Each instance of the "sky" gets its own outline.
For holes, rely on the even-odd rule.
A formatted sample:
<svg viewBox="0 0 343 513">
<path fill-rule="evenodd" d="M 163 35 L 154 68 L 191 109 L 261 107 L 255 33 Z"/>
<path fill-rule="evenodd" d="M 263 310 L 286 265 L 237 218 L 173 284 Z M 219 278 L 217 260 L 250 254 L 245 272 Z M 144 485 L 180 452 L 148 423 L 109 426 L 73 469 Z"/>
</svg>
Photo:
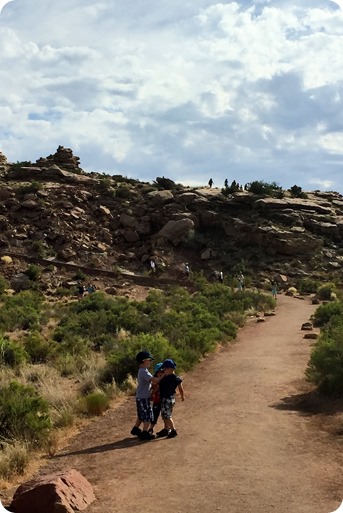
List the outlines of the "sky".
<svg viewBox="0 0 343 513">
<path fill-rule="evenodd" d="M 256 180 L 276 182 L 285 189 L 297 184 L 305 190 L 332 190 L 343 193 L 343 10 L 331 0 L 244 0 L 215 2 L 210 0 L 69 0 L 14 0 L 5 4 L 0 14 L 0 149 L 11 162 L 36 160 L 54 153 L 59 145 L 72 148 L 83 170 L 119 174 L 151 183 L 158 176 L 164 176 L 184 185 L 206 185 L 211 177 L 215 186 L 222 187 L 225 179 L 243 184 Z"/>
</svg>

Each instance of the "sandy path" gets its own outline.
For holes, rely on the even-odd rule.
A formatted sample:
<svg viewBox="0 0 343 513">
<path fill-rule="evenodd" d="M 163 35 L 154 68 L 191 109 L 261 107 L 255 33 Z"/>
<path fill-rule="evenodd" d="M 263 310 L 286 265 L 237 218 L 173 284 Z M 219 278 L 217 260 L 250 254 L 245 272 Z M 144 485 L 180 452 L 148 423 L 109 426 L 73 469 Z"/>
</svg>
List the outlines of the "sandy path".
<svg viewBox="0 0 343 513">
<path fill-rule="evenodd" d="M 300 392 L 309 352 L 309 345 L 299 327 L 307 320 L 315 308 L 308 302 L 280 296 L 276 316 L 268 318 L 265 323 L 250 323 L 242 330 L 236 343 L 202 362 L 185 380 L 186 401 L 176 403 L 175 414 L 179 436 L 171 440 L 163 439 L 143 443 L 131 438 L 129 433 L 134 415 L 134 398 L 87 427 L 62 454 L 54 458 L 46 470 L 73 467 L 81 471 L 93 484 L 98 500 L 86 510 L 90 513 L 155 513 L 159 511 L 181 513 L 208 513 L 218 511 L 237 513 L 328 513 L 337 509 L 343 497 L 342 459 L 338 443 L 333 437 L 313 423 L 312 418 L 285 407 L 283 398 Z"/>
</svg>

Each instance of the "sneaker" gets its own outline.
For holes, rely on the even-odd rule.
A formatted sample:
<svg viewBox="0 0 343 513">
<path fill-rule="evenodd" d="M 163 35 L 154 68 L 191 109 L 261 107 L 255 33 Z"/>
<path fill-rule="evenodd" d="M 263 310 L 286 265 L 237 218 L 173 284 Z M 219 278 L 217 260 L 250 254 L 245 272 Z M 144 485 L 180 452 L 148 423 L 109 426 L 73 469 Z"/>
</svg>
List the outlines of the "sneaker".
<svg viewBox="0 0 343 513">
<path fill-rule="evenodd" d="M 130 434 L 134 436 L 138 436 L 139 437 L 141 435 L 142 431 L 139 427 L 134 426 L 131 431 Z"/>
<path fill-rule="evenodd" d="M 155 435 L 146 431 L 142 431 L 140 435 L 139 436 L 140 440 L 151 440 L 155 439 Z"/>
<path fill-rule="evenodd" d="M 173 438 L 177 436 L 178 434 L 176 430 L 174 429 L 172 429 L 167 436 L 167 438 Z"/>
<path fill-rule="evenodd" d="M 163 428 L 165 429 L 163 429 L 156 434 L 158 438 L 168 436 L 168 435 L 170 431 L 170 430 Z"/>
</svg>

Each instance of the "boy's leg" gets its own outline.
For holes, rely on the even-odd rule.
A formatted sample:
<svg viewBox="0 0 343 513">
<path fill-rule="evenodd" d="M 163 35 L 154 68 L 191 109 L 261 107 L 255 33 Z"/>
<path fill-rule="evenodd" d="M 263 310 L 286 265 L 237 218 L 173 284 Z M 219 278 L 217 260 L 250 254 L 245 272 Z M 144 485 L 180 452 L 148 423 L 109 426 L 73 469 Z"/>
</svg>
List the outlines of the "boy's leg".
<svg viewBox="0 0 343 513">
<path fill-rule="evenodd" d="M 136 398 L 136 402 L 137 416 L 135 424 L 132 429 L 131 428 L 130 434 L 134 436 L 140 436 L 141 432 L 140 426 L 142 422 L 140 418 L 140 400 Z"/>
<path fill-rule="evenodd" d="M 172 413 L 175 402 L 175 398 L 167 398 L 162 400 L 161 407 L 161 414 L 164 421 L 164 429 L 157 433 L 157 436 L 161 437 L 164 436 L 169 436 L 172 432 L 175 437 L 177 434 L 172 417 Z"/>
<path fill-rule="evenodd" d="M 153 434 L 149 433 L 149 427 L 153 421 L 153 413 L 151 404 L 149 399 L 141 399 L 139 402 L 139 417 L 143 424 L 143 429 L 139 436 L 140 440 L 150 440 L 156 437 Z"/>
</svg>

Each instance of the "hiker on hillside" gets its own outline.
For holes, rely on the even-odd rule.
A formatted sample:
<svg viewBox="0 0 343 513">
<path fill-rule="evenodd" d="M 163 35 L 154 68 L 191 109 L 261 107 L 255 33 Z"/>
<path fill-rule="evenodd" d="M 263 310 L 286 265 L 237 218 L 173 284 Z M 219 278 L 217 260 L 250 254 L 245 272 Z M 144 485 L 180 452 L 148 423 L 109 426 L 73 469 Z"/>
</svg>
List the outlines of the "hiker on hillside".
<svg viewBox="0 0 343 513">
<path fill-rule="evenodd" d="M 82 283 L 80 281 L 78 284 L 78 295 L 80 299 L 83 298 L 85 291 L 85 289 L 84 285 L 80 284 Z"/>
<path fill-rule="evenodd" d="M 221 270 L 218 274 L 218 281 L 223 284 L 224 282 L 224 276 L 222 271 Z"/>
<path fill-rule="evenodd" d="M 156 265 L 154 260 L 152 259 L 150 260 L 150 264 L 151 274 L 153 274 L 153 276 L 156 272 Z"/>
<path fill-rule="evenodd" d="M 212 178 L 211 177 L 208 183 L 209 187 L 211 188 L 214 183 Z"/>
<path fill-rule="evenodd" d="M 184 266 L 184 273 L 186 277 L 189 277 L 190 275 L 190 268 L 188 263 L 185 263 Z"/>
<path fill-rule="evenodd" d="M 272 288 L 271 292 L 274 299 L 277 299 L 277 284 L 275 280 L 273 279 L 271 282 L 271 286 Z"/>
<path fill-rule="evenodd" d="M 245 278 L 243 274 L 241 270 L 237 277 L 238 285 L 238 289 L 240 290 L 244 290 Z"/>
</svg>

